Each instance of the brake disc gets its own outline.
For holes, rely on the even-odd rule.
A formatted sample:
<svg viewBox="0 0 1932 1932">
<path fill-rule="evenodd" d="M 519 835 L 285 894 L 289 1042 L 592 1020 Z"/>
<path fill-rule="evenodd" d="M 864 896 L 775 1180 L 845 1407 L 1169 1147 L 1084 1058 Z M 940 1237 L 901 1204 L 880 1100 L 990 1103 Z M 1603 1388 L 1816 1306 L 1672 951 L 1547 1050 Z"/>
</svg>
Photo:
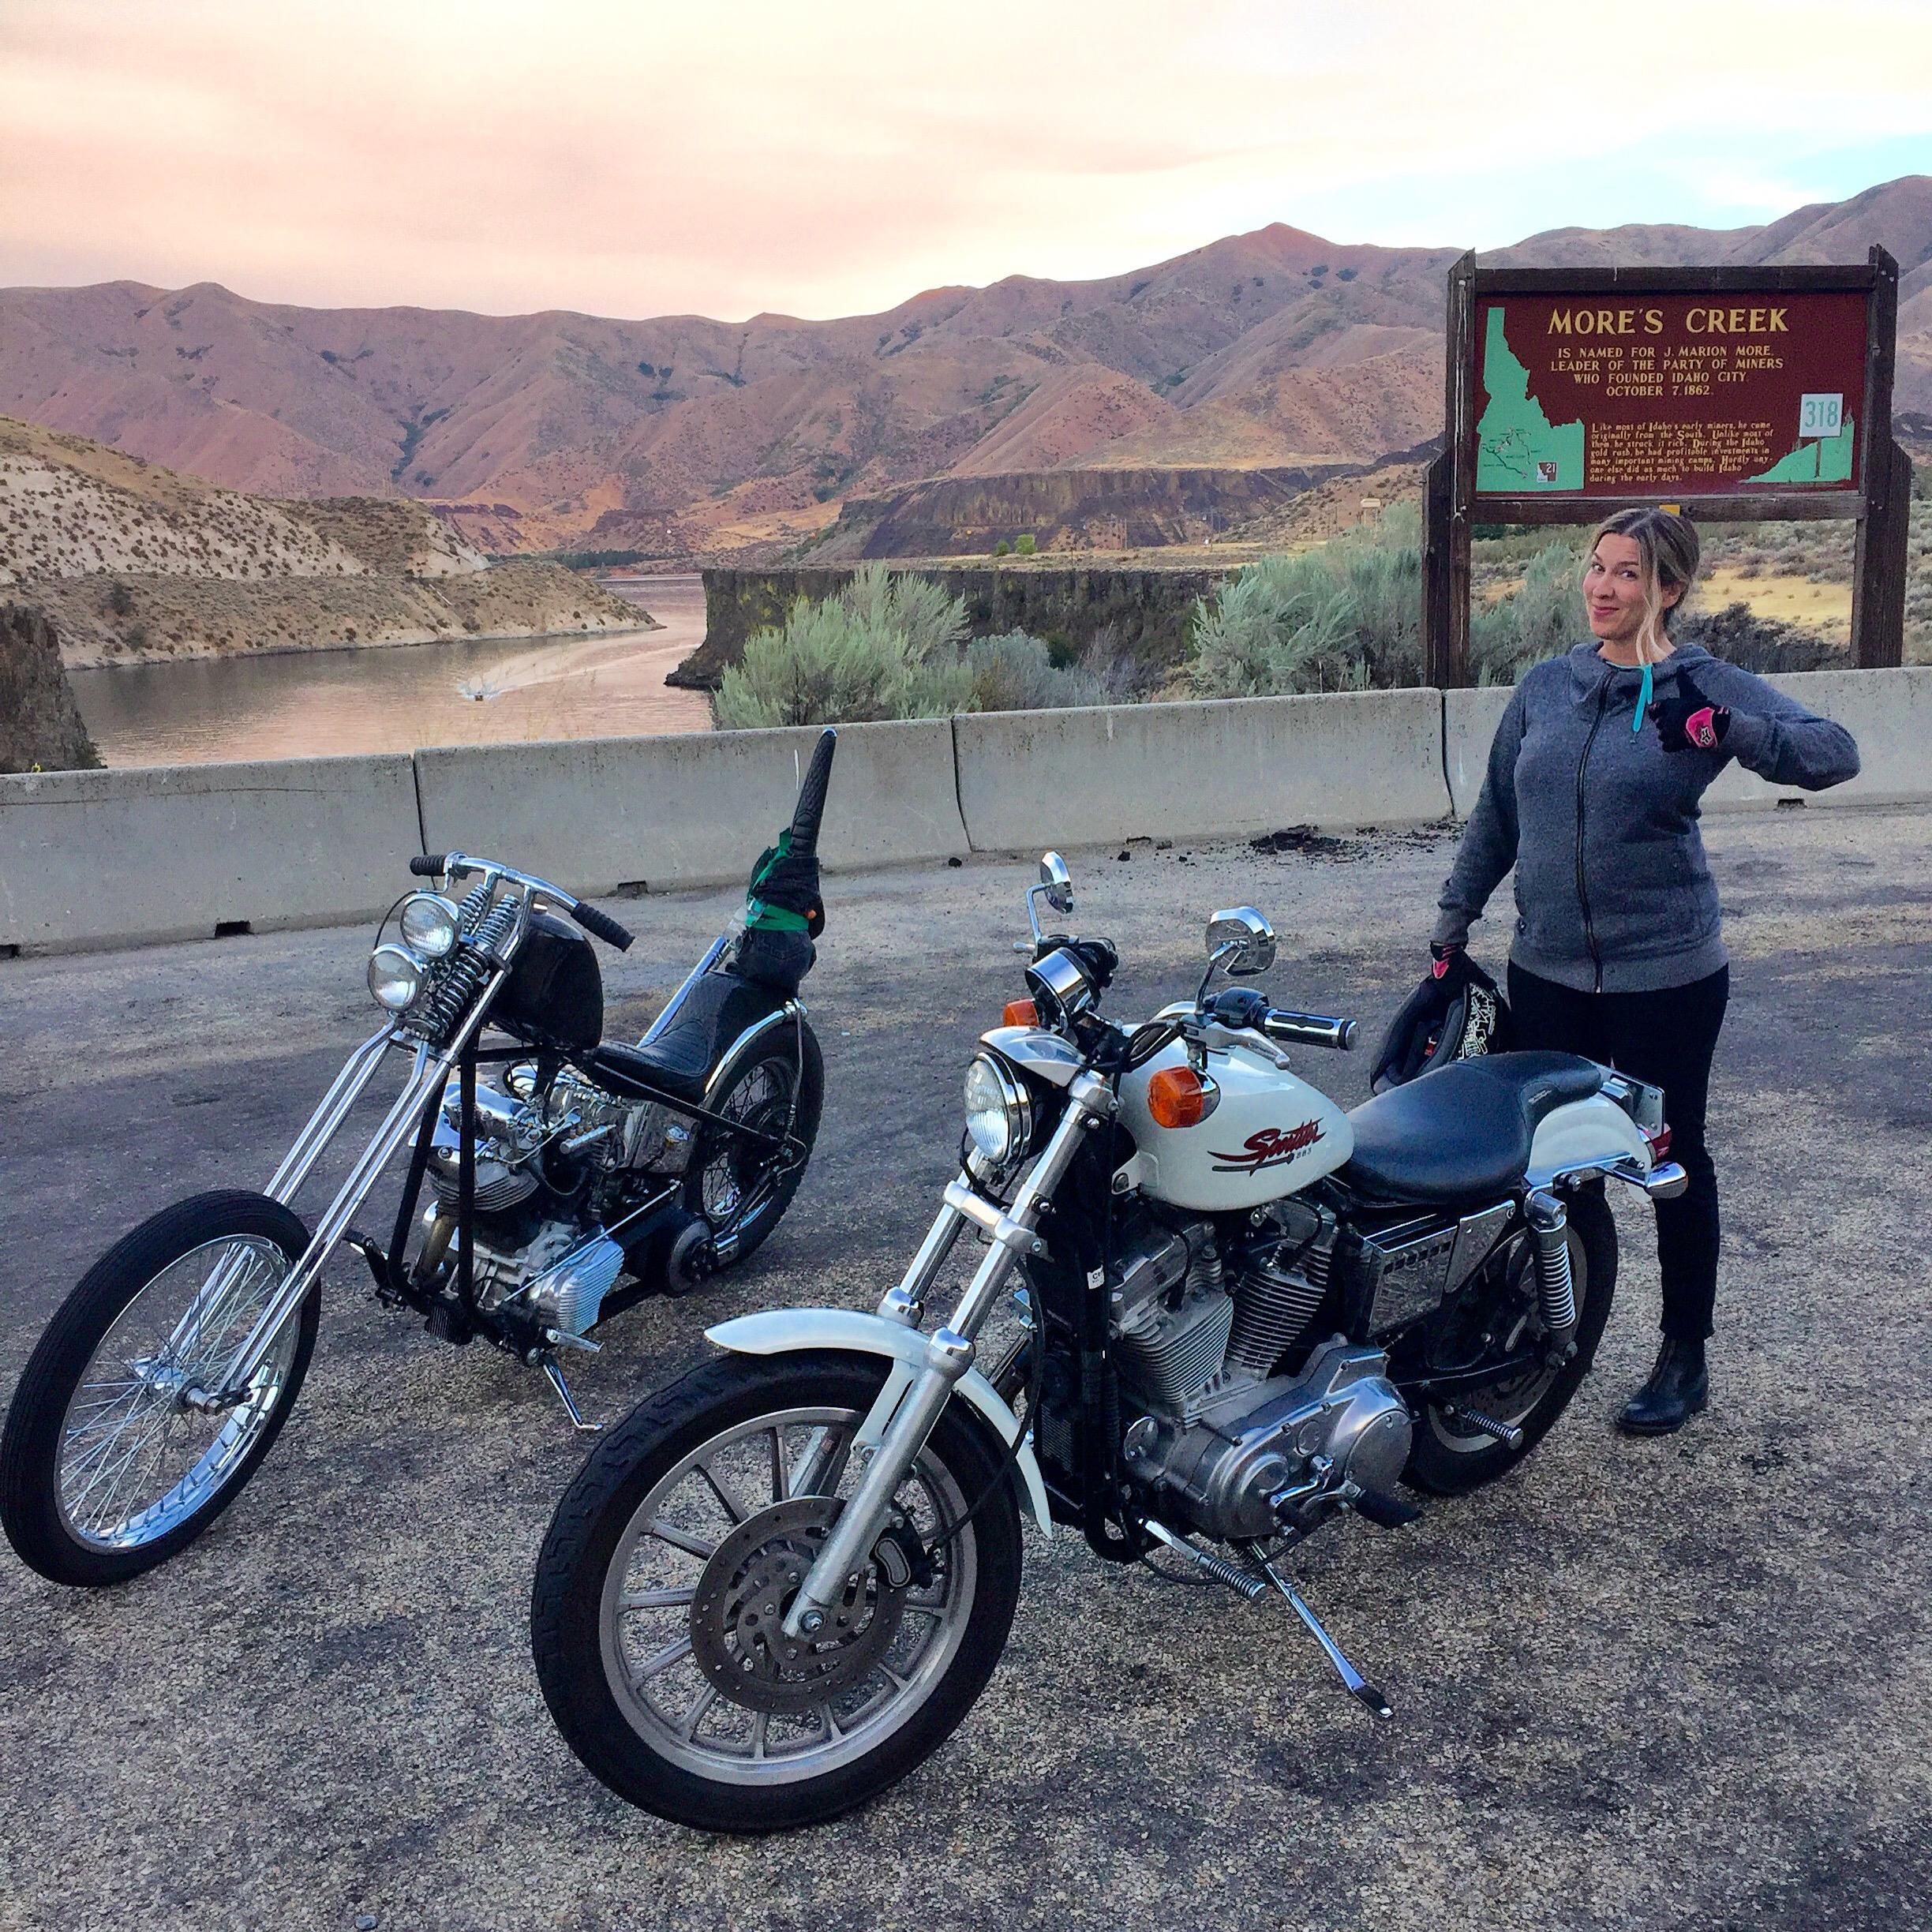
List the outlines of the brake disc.
<svg viewBox="0 0 1932 1932">
<path fill-rule="evenodd" d="M 720 1544 L 701 1574 L 689 1616 L 694 1657 L 706 1678 L 734 1702 L 754 1710 L 790 1714 L 812 1709 L 863 1680 L 888 1649 L 900 1627 L 904 1594 L 871 1561 L 827 1610 L 823 1627 L 811 1636 L 787 1637 L 782 1620 L 844 1504 L 837 1496 L 805 1496 L 774 1503 L 751 1516 Z"/>
</svg>

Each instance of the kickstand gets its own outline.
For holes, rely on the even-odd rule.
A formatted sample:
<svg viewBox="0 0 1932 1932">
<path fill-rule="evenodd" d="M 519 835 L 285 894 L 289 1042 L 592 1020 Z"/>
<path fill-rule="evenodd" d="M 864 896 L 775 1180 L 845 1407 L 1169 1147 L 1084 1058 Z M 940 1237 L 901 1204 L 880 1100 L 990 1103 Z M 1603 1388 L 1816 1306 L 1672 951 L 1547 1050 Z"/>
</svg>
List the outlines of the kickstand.
<svg viewBox="0 0 1932 1932">
<path fill-rule="evenodd" d="M 1349 1693 L 1378 1718 L 1390 1719 L 1393 1712 L 1381 1691 L 1361 1676 L 1300 1593 L 1271 1562 L 1263 1563 L 1267 1574 L 1319 1643 Z"/>
<path fill-rule="evenodd" d="M 553 1357 L 547 1355 L 542 1359 L 541 1368 L 562 1403 L 575 1429 L 581 1432 L 593 1433 L 602 1432 L 605 1425 L 599 1421 L 586 1421 L 580 1413 L 564 1376 Z"/>
</svg>

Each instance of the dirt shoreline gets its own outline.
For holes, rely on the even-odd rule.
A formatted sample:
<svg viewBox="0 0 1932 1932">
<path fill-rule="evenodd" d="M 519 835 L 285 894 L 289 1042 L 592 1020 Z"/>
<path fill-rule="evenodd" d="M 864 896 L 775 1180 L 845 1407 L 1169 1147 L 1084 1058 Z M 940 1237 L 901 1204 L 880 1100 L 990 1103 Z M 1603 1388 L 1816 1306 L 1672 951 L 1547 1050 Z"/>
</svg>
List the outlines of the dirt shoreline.
<svg viewBox="0 0 1932 1932">
<path fill-rule="evenodd" d="M 651 631 L 665 628 L 639 606 L 635 621 L 558 630 L 427 632 L 421 635 L 313 643 L 277 643 L 239 650 L 200 644 L 162 650 L 125 651 L 110 656 L 100 653 L 63 655 L 63 665 L 68 669 L 107 670 L 149 668 L 157 665 L 219 659 L 256 659 L 452 643 L 564 642 L 631 631 Z"/>
</svg>

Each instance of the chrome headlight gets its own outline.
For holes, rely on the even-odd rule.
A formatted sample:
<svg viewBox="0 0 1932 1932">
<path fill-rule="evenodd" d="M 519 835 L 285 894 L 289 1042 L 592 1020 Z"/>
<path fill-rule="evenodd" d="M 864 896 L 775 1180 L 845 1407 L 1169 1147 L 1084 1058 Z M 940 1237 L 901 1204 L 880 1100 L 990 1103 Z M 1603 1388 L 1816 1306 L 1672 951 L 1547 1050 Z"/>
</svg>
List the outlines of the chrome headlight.
<svg viewBox="0 0 1932 1932">
<path fill-rule="evenodd" d="M 975 1149 L 994 1168 L 1004 1168 L 1025 1153 L 1031 1140 L 1033 1106 L 1024 1087 L 995 1056 L 983 1053 L 974 1056 L 965 1076 L 964 1094 L 968 1133 Z"/>
<path fill-rule="evenodd" d="M 376 946 L 371 957 L 368 970 L 369 990 L 378 1004 L 391 1013 L 399 1013 L 407 1009 L 419 995 L 426 975 L 426 964 L 406 946 L 390 942 Z"/>
<path fill-rule="evenodd" d="M 421 960 L 432 961 L 443 958 L 453 949 L 460 931 L 460 919 L 457 907 L 440 895 L 426 892 L 411 894 L 401 904 L 399 923 L 402 940 L 411 952 Z"/>
</svg>

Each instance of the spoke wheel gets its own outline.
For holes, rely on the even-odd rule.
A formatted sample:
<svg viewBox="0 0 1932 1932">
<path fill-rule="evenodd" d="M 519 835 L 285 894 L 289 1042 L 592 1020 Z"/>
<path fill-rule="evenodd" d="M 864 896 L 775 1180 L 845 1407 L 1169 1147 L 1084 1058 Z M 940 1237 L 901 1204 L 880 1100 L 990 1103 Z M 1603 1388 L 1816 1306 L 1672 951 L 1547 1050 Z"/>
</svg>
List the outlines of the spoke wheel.
<svg viewBox="0 0 1932 1932">
<path fill-rule="evenodd" d="M 784 1139 L 784 1148 L 736 1136 L 708 1122 L 701 1125 L 686 1173 L 686 1204 L 709 1223 L 717 1265 L 728 1266 L 747 1258 L 775 1228 L 801 1182 L 814 1142 L 822 1106 L 823 1075 L 821 1051 L 809 1025 L 782 1024 L 709 1102 L 708 1110 L 754 1133 Z"/>
<path fill-rule="evenodd" d="M 319 1297 L 313 1291 L 273 1339 L 264 1360 L 239 1389 L 220 1389 L 227 1365 L 292 1271 L 307 1241 L 305 1230 L 289 1209 L 257 1195 L 222 1193 L 178 1204 L 135 1230 L 92 1269 L 50 1325 L 21 1379 L 0 1445 L 0 1518 L 23 1559 L 53 1580 L 80 1584 L 119 1582 L 164 1559 L 203 1531 L 237 1492 L 268 1450 L 294 1401 L 312 1350 Z"/>
<path fill-rule="evenodd" d="M 1612 1302 L 1617 1262 L 1616 1226 L 1601 1192 L 1585 1190 L 1573 1195 L 1568 1206 L 1568 1245 L 1578 1314 L 1577 1353 L 1569 1362 L 1555 1367 L 1539 1360 L 1508 1380 L 1473 1391 L 1462 1405 L 1428 1402 L 1418 1414 L 1406 1479 L 1414 1486 L 1437 1493 L 1459 1493 L 1493 1480 L 1525 1457 L 1562 1414 L 1593 1363 Z M 1507 1242 L 1501 1255 L 1485 1267 L 1441 1326 L 1430 1354 L 1429 1368 L 1439 1374 L 1475 1368 L 1532 1345 L 1542 1334 L 1533 1240 L 1526 1230 Z M 1447 1410 L 1460 1405 L 1522 1430 L 1522 1446 L 1515 1449 L 1451 1418 Z"/>
<path fill-rule="evenodd" d="M 836 1815 L 904 1774 L 957 1725 L 998 1660 L 1017 1597 L 1020 1531 L 1009 1487 L 922 1566 L 919 1552 L 953 1528 L 998 1471 L 981 1425 L 949 1411 L 898 1489 L 889 1529 L 813 1636 L 786 1638 L 783 1621 L 804 1575 L 863 1472 L 852 1443 L 884 1379 L 884 1365 L 817 1355 L 713 1363 L 639 1410 L 596 1453 L 560 1505 L 541 1557 L 533 1601 L 533 1638 L 547 1701 L 573 1749 L 612 1789 L 661 1814 L 709 1829 L 760 1830 Z"/>
</svg>

